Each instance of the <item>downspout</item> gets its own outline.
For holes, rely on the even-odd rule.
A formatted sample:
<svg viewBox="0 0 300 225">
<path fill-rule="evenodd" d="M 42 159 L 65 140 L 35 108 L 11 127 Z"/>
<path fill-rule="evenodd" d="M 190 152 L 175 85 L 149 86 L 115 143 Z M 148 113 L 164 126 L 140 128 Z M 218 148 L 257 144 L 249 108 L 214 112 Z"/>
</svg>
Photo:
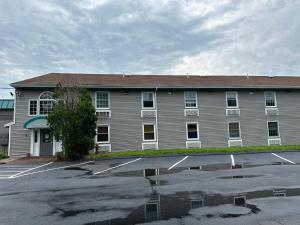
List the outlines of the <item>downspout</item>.
<svg viewBox="0 0 300 225">
<path fill-rule="evenodd" d="M 156 122 L 155 128 L 156 126 L 156 135 L 157 149 L 159 149 L 159 145 L 158 142 L 159 144 L 158 136 L 159 138 L 158 131 L 158 110 L 157 97 L 157 93 L 158 87 L 156 87 L 155 92 L 155 97 L 156 111 L 156 117 L 155 117 L 156 119 L 155 124 Z"/>
<path fill-rule="evenodd" d="M 14 88 L 15 92 L 14 90 L 14 107 L 13 118 L 13 122 L 9 127 L 9 139 L 7 155 L 10 156 L 11 150 L 11 129 L 12 125 L 14 125 L 16 121 L 16 88 Z"/>
</svg>

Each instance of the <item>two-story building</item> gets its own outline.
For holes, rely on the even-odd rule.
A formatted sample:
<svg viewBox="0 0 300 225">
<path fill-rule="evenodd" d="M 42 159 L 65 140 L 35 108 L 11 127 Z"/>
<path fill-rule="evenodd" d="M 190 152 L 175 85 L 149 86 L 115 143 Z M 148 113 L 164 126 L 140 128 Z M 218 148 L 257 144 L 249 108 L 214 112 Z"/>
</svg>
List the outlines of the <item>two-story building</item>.
<svg viewBox="0 0 300 225">
<path fill-rule="evenodd" d="M 75 85 L 86 88 L 90 91 L 94 103 L 98 118 L 95 142 L 100 144 L 102 150 L 113 151 L 141 150 L 146 149 L 190 148 L 209 147 L 244 146 L 281 145 L 300 144 L 300 77 L 236 76 L 189 76 L 167 75 L 133 75 L 89 74 L 52 73 L 10 84 L 16 89 L 15 108 L 14 120 L 10 128 L 11 139 L 9 146 L 9 155 L 14 156 L 23 156 L 29 153 L 34 156 L 52 155 L 61 149 L 61 144 L 50 136 L 47 124 L 47 115 L 52 109 L 53 104 L 52 93 L 58 83 L 65 85 Z"/>
</svg>

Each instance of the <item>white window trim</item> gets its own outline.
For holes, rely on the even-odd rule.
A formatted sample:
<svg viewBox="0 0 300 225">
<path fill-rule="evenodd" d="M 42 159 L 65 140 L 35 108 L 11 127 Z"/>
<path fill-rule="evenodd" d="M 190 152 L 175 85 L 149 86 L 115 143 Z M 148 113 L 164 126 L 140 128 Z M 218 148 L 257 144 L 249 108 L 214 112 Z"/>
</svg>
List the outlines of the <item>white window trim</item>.
<svg viewBox="0 0 300 225">
<path fill-rule="evenodd" d="M 272 139 L 281 138 L 280 134 L 280 130 L 279 121 L 277 120 L 269 120 L 271 121 L 267 121 L 267 130 L 268 138 Z M 278 136 L 269 136 L 269 128 L 268 123 L 271 122 L 277 122 L 278 132 Z"/>
<path fill-rule="evenodd" d="M 28 116 L 32 117 L 33 116 L 38 116 L 39 114 L 39 99 L 29 99 L 28 102 Z M 35 115 L 31 114 L 30 113 L 30 102 L 32 101 L 36 101 L 37 103 L 37 107 L 36 114 Z"/>
<path fill-rule="evenodd" d="M 228 129 L 228 139 L 231 140 L 240 140 L 242 136 L 241 132 L 240 121 L 228 121 L 228 127 L 227 125 Z M 238 123 L 239 125 L 239 137 L 230 137 L 230 133 L 229 126 L 230 123 Z"/>
<path fill-rule="evenodd" d="M 108 91 L 95 91 L 95 109 L 98 110 L 109 110 L 110 108 L 110 92 Z M 104 107 L 100 108 L 102 107 L 97 107 L 97 93 L 107 93 L 108 95 L 108 107 Z"/>
<path fill-rule="evenodd" d="M 264 92 L 265 104 L 265 108 L 277 108 L 277 102 L 276 91 L 266 91 Z M 267 100 L 266 96 L 266 92 L 273 92 L 274 94 L 274 98 L 275 106 L 266 106 L 266 100 Z"/>
<path fill-rule="evenodd" d="M 186 122 L 186 140 L 190 141 L 191 139 L 191 141 L 196 140 L 200 140 L 199 133 L 199 123 L 197 122 Z M 197 138 L 188 138 L 188 125 L 191 124 L 197 124 Z"/>
<path fill-rule="evenodd" d="M 143 130 L 142 134 L 143 138 L 143 142 L 156 142 L 156 128 L 155 123 L 143 123 L 142 126 L 142 132 Z M 145 140 L 144 137 L 144 126 L 146 125 L 153 125 L 154 127 L 153 126 L 154 132 L 154 139 L 150 140 Z"/>
<path fill-rule="evenodd" d="M 239 108 L 239 101 L 238 92 L 236 91 L 226 91 L 226 108 L 232 109 L 236 109 Z M 228 93 L 235 93 L 236 97 L 237 106 L 228 106 Z"/>
<path fill-rule="evenodd" d="M 198 93 L 197 91 L 185 91 L 184 94 L 184 103 L 185 109 L 197 109 L 198 107 L 198 95 L 197 97 Z M 196 106 L 194 107 L 187 107 L 186 104 L 186 92 L 195 92 L 196 94 Z"/>
<path fill-rule="evenodd" d="M 141 92 L 141 99 L 142 109 L 156 109 L 156 97 L 155 92 L 151 91 L 145 91 Z M 144 107 L 143 101 L 144 103 L 144 96 L 143 98 L 144 94 L 143 96 L 144 93 L 152 93 L 153 97 L 153 107 Z"/>
<path fill-rule="evenodd" d="M 51 93 L 49 94 L 53 95 L 53 92 L 49 91 L 45 91 L 43 92 L 39 95 L 38 102 L 38 111 L 37 109 L 38 114 L 36 115 L 39 115 L 46 116 L 50 114 L 40 114 L 40 102 L 43 101 L 52 101 L 54 104 L 55 100 L 53 98 L 51 99 L 40 99 L 41 96 L 46 93 Z M 52 106 L 54 106 L 53 104 Z"/>
<path fill-rule="evenodd" d="M 105 144 L 103 143 L 109 144 L 110 142 L 110 124 L 97 124 L 96 131 L 96 143 L 103 144 L 101 143 Z M 102 127 L 100 126 L 107 126 L 108 128 L 108 141 L 98 141 L 98 127 Z"/>
</svg>

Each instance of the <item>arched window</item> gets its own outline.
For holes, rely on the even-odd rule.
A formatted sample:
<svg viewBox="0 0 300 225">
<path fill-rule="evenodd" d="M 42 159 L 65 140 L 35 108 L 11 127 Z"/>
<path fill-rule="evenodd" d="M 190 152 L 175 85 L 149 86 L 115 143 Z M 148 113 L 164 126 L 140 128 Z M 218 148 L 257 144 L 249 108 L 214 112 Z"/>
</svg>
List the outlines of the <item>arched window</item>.
<svg viewBox="0 0 300 225">
<path fill-rule="evenodd" d="M 54 100 L 53 97 L 53 93 L 51 92 L 42 92 L 39 98 L 39 111 L 40 115 L 46 115 L 53 111 L 53 107 Z"/>
</svg>

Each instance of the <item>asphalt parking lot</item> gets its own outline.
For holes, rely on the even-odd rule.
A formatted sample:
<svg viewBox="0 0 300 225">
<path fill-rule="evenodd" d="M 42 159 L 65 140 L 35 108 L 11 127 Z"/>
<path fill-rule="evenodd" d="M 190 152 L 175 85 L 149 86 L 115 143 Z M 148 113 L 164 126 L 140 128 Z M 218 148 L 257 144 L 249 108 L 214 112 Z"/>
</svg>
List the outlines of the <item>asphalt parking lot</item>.
<svg viewBox="0 0 300 225">
<path fill-rule="evenodd" d="M 216 224 L 251 225 L 255 224 L 266 225 L 298 225 L 300 220 L 299 210 L 300 204 L 300 152 L 277 152 L 254 154 L 177 156 L 171 157 L 111 159 L 92 161 L 68 162 L 36 162 L 32 161 L 0 165 L 0 224 L 10 225 L 27 224 L 33 225 L 60 224 L 99 225 L 130 224 L 156 224 L 167 225 Z"/>
</svg>

